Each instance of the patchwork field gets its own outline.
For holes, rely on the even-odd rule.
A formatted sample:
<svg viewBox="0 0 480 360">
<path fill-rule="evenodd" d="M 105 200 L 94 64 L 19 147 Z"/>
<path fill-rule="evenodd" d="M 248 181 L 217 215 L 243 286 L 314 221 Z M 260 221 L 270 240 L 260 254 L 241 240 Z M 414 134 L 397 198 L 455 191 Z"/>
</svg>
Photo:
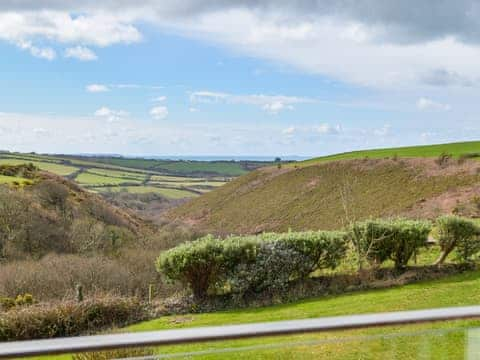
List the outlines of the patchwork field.
<svg viewBox="0 0 480 360">
<path fill-rule="evenodd" d="M 41 169 L 67 178 L 92 191 L 101 193 L 123 191 L 136 194 L 155 193 L 170 199 L 192 198 L 225 184 L 234 177 L 249 171 L 250 167 L 254 168 L 262 165 L 262 163 L 245 163 L 224 161 L 216 162 L 194 161 L 175 161 L 139 159 L 80 157 L 53 155 L 26 154 L 2 152 L 0 156 L 0 165 L 16 165 L 31 163 Z M 24 178 L 0 177 L 0 183 L 19 184 L 28 183 Z"/>
</svg>

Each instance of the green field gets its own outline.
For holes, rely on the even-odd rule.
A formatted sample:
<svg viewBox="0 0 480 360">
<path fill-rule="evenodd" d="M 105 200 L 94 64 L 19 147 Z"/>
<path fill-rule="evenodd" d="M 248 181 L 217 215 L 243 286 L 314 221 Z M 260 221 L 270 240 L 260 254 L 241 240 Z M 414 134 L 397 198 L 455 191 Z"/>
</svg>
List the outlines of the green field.
<svg viewBox="0 0 480 360">
<path fill-rule="evenodd" d="M 222 162 L 217 163 L 199 162 L 165 161 L 139 159 L 74 157 L 59 155 L 47 155 L 8 153 L 0 153 L 0 164 L 15 165 L 32 163 L 42 170 L 68 177 L 87 189 L 97 192 L 116 191 L 122 190 L 134 193 L 156 193 L 171 199 L 189 198 L 223 185 L 231 178 L 232 174 L 239 174 L 244 172 L 240 163 Z M 0 181 L 0 183 L 14 183 L 20 179 L 7 178 Z M 166 168 L 158 167 L 159 163 Z M 192 177 L 192 172 L 197 174 Z"/>
<path fill-rule="evenodd" d="M 181 358 L 208 359 L 221 359 L 226 357 L 236 359 L 250 358 L 257 359 L 329 359 L 333 358 L 352 359 L 415 359 L 419 358 L 432 359 L 463 359 L 466 343 L 467 329 L 480 327 L 480 320 L 463 320 L 429 324 L 409 325 L 323 333 L 214 342 L 163 347 L 157 352 L 166 355 L 177 355 Z M 480 271 L 471 271 L 463 274 L 451 276 L 438 280 L 420 282 L 413 284 L 385 289 L 356 292 L 334 296 L 327 296 L 274 306 L 209 313 L 168 316 L 141 323 L 122 329 L 124 331 L 135 332 L 247 323 L 316 318 L 321 317 L 423 309 L 443 307 L 476 305 L 480 304 Z M 68 359 L 69 355 L 49 358 Z M 190 353 L 180 357 L 179 353 Z"/>
<path fill-rule="evenodd" d="M 63 165 L 56 163 L 51 162 L 35 161 L 26 159 L 16 158 L 0 158 L 0 165 L 19 165 L 27 163 L 32 163 L 36 166 L 42 170 L 51 172 L 61 176 L 65 176 L 69 175 L 78 170 L 76 167 L 69 166 Z"/>
<path fill-rule="evenodd" d="M 195 174 L 201 175 L 232 176 L 240 176 L 250 171 L 245 168 L 244 162 L 222 161 L 207 161 L 163 160 L 132 158 L 108 157 L 65 157 L 68 158 L 73 158 L 74 161 L 83 160 L 85 161 L 122 167 L 126 168 L 139 169 L 164 173 L 193 176 Z M 267 165 L 267 163 L 249 161 L 248 166 L 259 167 Z"/>
<path fill-rule="evenodd" d="M 443 153 L 458 157 L 467 154 L 480 154 L 480 141 L 473 142 L 464 142 L 445 144 L 418 146 L 367 150 L 349 152 L 314 158 L 301 162 L 302 165 L 310 165 L 319 162 L 338 160 L 369 158 L 383 158 L 396 156 L 401 157 L 437 157 Z"/>
<path fill-rule="evenodd" d="M 159 194 L 171 199 L 175 199 L 188 198 L 197 196 L 197 194 L 190 191 L 178 189 L 170 188 L 165 188 L 150 186 L 116 186 L 112 187 L 93 187 L 89 189 L 99 192 L 108 192 L 110 191 L 115 192 L 124 191 L 130 193 L 144 194 L 145 193 L 154 193 Z"/>
<path fill-rule="evenodd" d="M 359 292 L 337 296 L 330 296 L 277 306 L 212 313 L 165 317 L 128 327 L 127 331 L 145 331 L 182 328 L 198 326 L 208 326 L 284 320 L 314 318 L 328 316 L 422 309 L 466 305 L 478 305 L 480 301 L 480 270 L 433 281 L 424 282 L 388 289 Z M 225 342 L 172 347 L 163 349 L 163 353 L 194 351 L 251 346 L 263 344 L 286 344 L 287 354 L 282 350 L 280 356 L 278 350 L 257 350 L 253 353 L 233 352 L 237 357 L 253 355 L 257 358 L 288 358 L 292 356 L 327 359 L 334 353 L 350 359 L 365 358 L 381 359 L 391 351 L 395 351 L 398 357 L 416 355 L 426 345 L 422 339 L 408 337 L 398 338 L 394 341 L 388 341 L 388 334 L 442 328 L 480 326 L 480 321 L 460 321 L 448 323 L 401 326 L 366 330 L 346 331 L 335 333 L 297 336 L 263 339 L 229 341 Z M 464 339 L 463 330 L 432 339 L 431 352 L 444 356 L 447 350 L 452 354 L 462 354 Z M 353 336 L 358 337 L 368 335 L 384 335 L 386 340 L 368 341 L 350 341 L 312 346 L 301 346 L 297 348 L 287 344 L 297 341 L 317 341 L 329 339 L 340 339 Z M 437 346 L 442 342 L 448 342 L 448 348 Z M 200 356 L 197 358 L 220 358 L 213 356 Z"/>
<path fill-rule="evenodd" d="M 119 185 L 125 183 L 136 183 L 140 184 L 141 180 L 119 178 L 111 176 L 105 176 L 94 174 L 88 172 L 84 172 L 75 177 L 75 181 L 82 185 Z"/>
</svg>

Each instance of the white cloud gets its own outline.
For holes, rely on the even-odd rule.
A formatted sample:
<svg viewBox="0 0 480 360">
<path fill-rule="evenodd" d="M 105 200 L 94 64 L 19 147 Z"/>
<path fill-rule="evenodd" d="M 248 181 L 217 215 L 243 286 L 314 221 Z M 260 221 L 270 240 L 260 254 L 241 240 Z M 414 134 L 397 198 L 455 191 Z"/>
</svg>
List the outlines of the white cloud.
<svg viewBox="0 0 480 360">
<path fill-rule="evenodd" d="M 131 24 L 132 18 L 99 11 L 73 15 L 73 14 L 63 11 L 36 10 L 38 11 L 6 12 L 0 12 L 0 38 L 9 41 L 26 41 L 42 37 L 59 43 L 92 45 L 102 47 L 120 43 L 124 43 L 128 44 L 140 41 L 142 38 L 140 32 Z"/>
<path fill-rule="evenodd" d="M 248 95 L 238 95 L 220 92 L 204 91 L 198 91 L 191 93 L 190 98 L 192 103 L 214 103 L 223 102 L 229 104 L 242 104 L 258 106 L 265 111 L 271 114 L 276 114 L 284 110 L 291 110 L 294 108 L 293 104 L 310 103 L 315 102 L 315 100 L 308 98 L 291 96 L 277 95 L 252 94 Z"/>
<path fill-rule="evenodd" d="M 417 108 L 423 111 L 424 110 L 448 111 L 451 110 L 451 105 L 438 102 L 431 100 L 432 99 L 422 97 L 422 98 L 418 99 L 417 104 Z"/>
<path fill-rule="evenodd" d="M 340 125 L 333 126 L 327 123 L 323 123 L 323 124 L 318 125 L 313 128 L 315 131 L 321 134 L 339 134 L 342 130 Z"/>
<path fill-rule="evenodd" d="M 97 55 L 92 50 L 87 47 L 81 46 L 77 46 L 75 47 L 71 47 L 66 49 L 65 52 L 65 57 L 68 58 L 74 58 L 83 61 L 93 61 L 98 59 Z"/>
<path fill-rule="evenodd" d="M 50 61 L 55 59 L 56 58 L 56 54 L 55 50 L 49 47 L 39 47 L 35 46 L 29 41 L 20 41 L 16 43 L 18 47 L 24 50 L 28 50 L 31 54 L 32 56 L 45 59 Z"/>
<path fill-rule="evenodd" d="M 128 44 L 142 41 L 142 36 L 136 24 L 151 23 L 166 31 L 224 46 L 237 52 L 290 65 L 305 71 L 324 75 L 355 84 L 396 89 L 400 86 L 414 88 L 420 84 L 439 86 L 468 86 L 480 84 L 480 68 L 476 61 L 480 56 L 480 8 L 474 0 L 444 1 L 429 1 L 427 6 L 416 7 L 409 1 L 352 0 L 342 1 L 243 1 L 239 2 L 195 0 L 185 1 L 124 0 L 120 2 L 87 0 L 83 1 L 6 1 L 0 2 L 0 39 L 16 44 L 21 41 L 48 41 L 75 45 L 105 47 L 115 44 Z"/>
<path fill-rule="evenodd" d="M 294 134 L 297 129 L 295 128 L 297 127 L 291 126 L 282 130 L 282 134 L 289 135 L 290 135 Z"/>
<path fill-rule="evenodd" d="M 162 102 L 166 101 L 167 97 L 165 96 L 159 96 L 151 100 L 154 102 Z"/>
<path fill-rule="evenodd" d="M 101 84 L 90 84 L 86 86 L 86 91 L 88 92 L 95 93 L 106 92 L 110 91 L 109 87 L 105 85 Z"/>
<path fill-rule="evenodd" d="M 103 106 L 94 112 L 94 116 L 104 118 L 109 122 L 115 122 L 120 120 L 129 115 L 128 112 L 121 110 L 113 110 L 107 107 Z"/>
<path fill-rule="evenodd" d="M 153 118 L 157 120 L 161 120 L 165 119 L 168 115 L 168 111 L 167 107 L 163 106 L 158 106 L 154 107 L 150 110 L 150 114 Z"/>
</svg>

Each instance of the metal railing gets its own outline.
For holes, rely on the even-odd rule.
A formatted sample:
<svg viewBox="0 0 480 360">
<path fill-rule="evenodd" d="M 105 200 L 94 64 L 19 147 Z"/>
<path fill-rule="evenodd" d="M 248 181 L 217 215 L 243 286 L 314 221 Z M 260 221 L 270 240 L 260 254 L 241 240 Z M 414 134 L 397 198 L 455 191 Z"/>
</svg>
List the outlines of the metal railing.
<svg viewBox="0 0 480 360">
<path fill-rule="evenodd" d="M 351 329 L 359 329 L 382 326 L 441 321 L 480 318 L 480 306 L 471 306 L 467 307 L 457 307 L 360 315 L 339 316 L 311 319 L 221 326 L 205 327 L 149 332 L 127 333 L 108 335 L 85 336 L 42 340 L 23 341 L 0 343 L 0 359 L 34 356 L 97 351 L 114 349 L 153 346 L 159 346 L 247 338 L 344 330 Z"/>
</svg>

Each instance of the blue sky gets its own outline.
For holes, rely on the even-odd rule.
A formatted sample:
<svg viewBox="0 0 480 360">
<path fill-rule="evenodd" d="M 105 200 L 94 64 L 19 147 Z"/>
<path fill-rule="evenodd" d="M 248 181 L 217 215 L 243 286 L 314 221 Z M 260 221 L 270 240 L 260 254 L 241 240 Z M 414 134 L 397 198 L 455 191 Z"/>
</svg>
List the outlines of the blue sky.
<svg viewBox="0 0 480 360">
<path fill-rule="evenodd" d="M 129 155 L 289 155 L 314 156 L 357 149 L 480 139 L 477 96 L 480 75 L 478 35 L 480 26 L 470 13 L 479 9 L 466 0 L 457 5 L 465 9 L 450 20 L 458 25 L 441 27 L 441 23 L 452 10 L 433 1 L 427 9 L 396 5 L 386 6 L 380 1 L 368 1 L 372 14 L 367 16 L 352 1 L 340 8 L 313 5 L 292 7 L 287 1 L 268 6 L 269 1 L 245 1 L 232 6 L 222 1 L 205 2 L 190 0 L 181 6 L 174 2 L 132 1 L 124 0 L 116 7 L 109 1 L 86 1 L 81 9 L 74 1 L 24 1 L 24 7 L 8 0 L 0 8 L 0 149 L 60 153 L 119 153 Z M 438 28 L 422 25 L 423 17 L 438 19 Z"/>
</svg>

